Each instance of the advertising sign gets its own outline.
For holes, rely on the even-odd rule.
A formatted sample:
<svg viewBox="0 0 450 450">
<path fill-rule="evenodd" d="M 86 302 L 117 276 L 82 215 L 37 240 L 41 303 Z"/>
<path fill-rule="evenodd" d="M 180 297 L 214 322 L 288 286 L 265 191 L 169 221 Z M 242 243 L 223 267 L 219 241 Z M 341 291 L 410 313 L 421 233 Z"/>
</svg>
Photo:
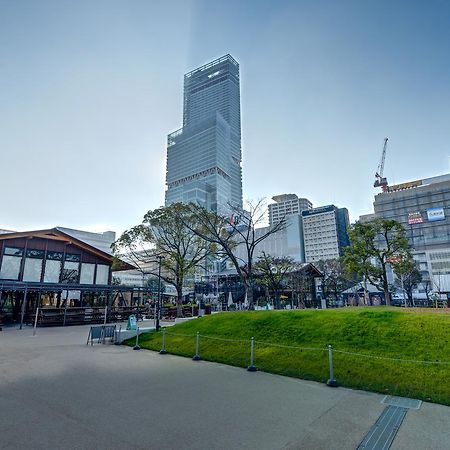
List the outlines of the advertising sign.
<svg viewBox="0 0 450 450">
<path fill-rule="evenodd" d="M 435 221 L 445 220 L 445 216 L 443 208 L 431 208 L 433 209 L 428 209 L 427 212 L 428 221 L 430 222 Z"/>
<path fill-rule="evenodd" d="M 413 212 L 408 214 L 408 224 L 410 225 L 423 223 L 424 221 L 421 213 L 417 211 L 418 212 Z"/>
</svg>

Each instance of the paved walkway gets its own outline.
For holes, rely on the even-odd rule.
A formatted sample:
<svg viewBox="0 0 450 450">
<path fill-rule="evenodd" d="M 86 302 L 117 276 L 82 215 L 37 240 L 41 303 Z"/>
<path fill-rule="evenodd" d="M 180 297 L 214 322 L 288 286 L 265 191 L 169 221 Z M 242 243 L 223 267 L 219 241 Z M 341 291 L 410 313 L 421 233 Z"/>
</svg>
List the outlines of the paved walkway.
<svg viewBox="0 0 450 450">
<path fill-rule="evenodd" d="M 380 395 L 341 388 L 333 389 L 320 384 L 257 372 L 249 373 L 243 369 L 145 351 L 134 351 L 128 347 L 108 345 L 85 346 L 89 327 L 38 329 L 36 337 L 32 337 L 32 329 L 16 330 L 7 329 L 0 333 L 0 449 L 271 449 L 355 449 L 384 409 Z M 449 449 L 450 408 L 424 403 L 419 411 L 409 410 L 391 449 Z"/>
</svg>

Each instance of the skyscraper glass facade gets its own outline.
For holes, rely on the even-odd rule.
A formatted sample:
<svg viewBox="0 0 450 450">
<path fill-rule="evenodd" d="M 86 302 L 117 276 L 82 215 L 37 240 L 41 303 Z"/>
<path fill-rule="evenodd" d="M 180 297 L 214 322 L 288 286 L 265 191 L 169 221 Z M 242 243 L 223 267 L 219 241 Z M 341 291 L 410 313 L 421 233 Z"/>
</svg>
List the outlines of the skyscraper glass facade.
<svg viewBox="0 0 450 450">
<path fill-rule="evenodd" d="M 184 82 L 183 127 L 168 135 L 167 146 L 166 196 L 165 201 L 167 205 L 177 202 L 193 202 L 220 213 L 227 213 L 230 204 L 242 208 L 241 134 L 239 65 L 229 54 L 185 74 Z"/>
</svg>

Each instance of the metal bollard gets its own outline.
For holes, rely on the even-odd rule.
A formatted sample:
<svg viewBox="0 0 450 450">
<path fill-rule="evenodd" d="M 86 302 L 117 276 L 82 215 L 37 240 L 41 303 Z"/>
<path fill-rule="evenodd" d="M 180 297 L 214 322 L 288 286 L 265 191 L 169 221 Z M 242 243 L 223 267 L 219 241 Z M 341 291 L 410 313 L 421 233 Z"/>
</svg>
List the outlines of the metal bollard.
<svg viewBox="0 0 450 450">
<path fill-rule="evenodd" d="M 119 331 L 117 333 L 116 331 L 114 332 L 119 334 L 116 334 L 115 338 L 114 345 L 121 345 L 121 342 L 119 341 L 121 336 L 121 326 L 122 328 L 121 324 L 119 327 Z"/>
<path fill-rule="evenodd" d="M 139 345 L 139 327 L 137 327 L 136 330 L 136 342 L 134 348 L 133 346 L 133 350 L 139 350 L 141 349 Z"/>
<path fill-rule="evenodd" d="M 334 378 L 333 367 L 333 353 L 332 346 L 330 345 L 328 346 L 329 354 L 329 365 L 330 377 L 328 380 L 326 384 L 331 387 L 338 387 L 336 379 Z"/>
<path fill-rule="evenodd" d="M 252 372 L 256 372 L 257 370 L 257 369 L 254 365 L 254 337 L 252 337 L 251 340 L 251 345 L 250 360 L 250 364 L 247 369 L 247 371 Z"/>
<path fill-rule="evenodd" d="M 195 354 L 192 359 L 195 361 L 197 361 L 201 359 L 199 353 L 199 332 L 197 332 L 196 335 L 196 349 Z"/>
<path fill-rule="evenodd" d="M 159 353 L 160 354 L 162 355 L 167 353 L 166 349 L 165 348 L 165 344 L 166 330 L 167 329 L 163 328 L 162 337 L 162 347 Z"/>
</svg>

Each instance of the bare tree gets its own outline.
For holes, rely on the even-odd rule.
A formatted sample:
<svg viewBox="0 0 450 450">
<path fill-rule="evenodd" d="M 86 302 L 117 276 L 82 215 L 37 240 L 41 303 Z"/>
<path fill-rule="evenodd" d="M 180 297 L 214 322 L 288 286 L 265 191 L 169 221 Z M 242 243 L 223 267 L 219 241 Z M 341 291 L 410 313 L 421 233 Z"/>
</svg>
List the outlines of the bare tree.
<svg viewBox="0 0 450 450">
<path fill-rule="evenodd" d="M 309 264 L 304 264 L 299 266 L 299 268 L 289 274 L 289 284 L 291 287 L 293 292 L 297 297 L 297 307 L 302 308 L 306 308 L 308 300 L 312 298 L 314 291 L 313 284 L 314 282 L 310 272 L 308 269 Z"/>
<path fill-rule="evenodd" d="M 217 246 L 218 255 L 229 258 L 233 264 L 239 277 L 245 288 L 249 309 L 253 309 L 253 290 L 255 282 L 254 262 L 256 247 L 270 236 L 286 228 L 286 222 L 285 218 L 269 227 L 262 227 L 265 217 L 266 210 L 264 200 L 254 202 L 248 201 L 245 206 L 245 210 L 230 206 L 230 215 L 226 216 L 209 211 L 198 205 L 190 204 L 191 211 L 197 218 L 198 224 L 190 228 L 202 239 Z M 241 252 L 243 256 L 237 256 Z"/>
<path fill-rule="evenodd" d="M 194 273 L 195 269 L 203 264 L 209 255 L 213 253 L 214 245 L 204 240 L 192 231 L 196 228 L 197 220 L 188 206 L 180 203 L 176 203 L 169 206 L 150 211 L 145 215 L 142 223 L 124 232 L 113 245 L 113 252 L 132 263 L 143 273 L 158 277 L 161 268 L 161 279 L 175 287 L 177 292 L 177 317 L 182 316 L 182 291 L 186 278 Z"/>
<path fill-rule="evenodd" d="M 282 290 L 286 287 L 286 283 L 288 278 L 288 274 L 294 271 L 298 268 L 298 265 L 293 258 L 287 257 L 274 257 L 263 252 L 254 265 L 255 270 L 261 283 L 274 293 L 275 301 L 275 309 L 280 309 L 280 297 Z"/>
<path fill-rule="evenodd" d="M 353 274 L 349 274 L 345 267 L 343 258 L 325 260 L 321 260 L 316 263 L 317 268 L 323 273 L 322 282 L 322 287 L 325 298 L 333 296 L 335 301 L 338 301 L 340 294 L 354 283 L 351 282 L 357 282 L 357 278 Z"/>
<path fill-rule="evenodd" d="M 413 307 L 413 296 L 412 292 L 419 284 L 422 280 L 422 277 L 418 267 L 418 263 L 413 258 L 410 252 L 403 252 L 392 264 L 393 269 L 398 278 L 395 280 L 395 284 L 401 288 L 403 296 L 407 295 L 409 305 Z"/>
</svg>

